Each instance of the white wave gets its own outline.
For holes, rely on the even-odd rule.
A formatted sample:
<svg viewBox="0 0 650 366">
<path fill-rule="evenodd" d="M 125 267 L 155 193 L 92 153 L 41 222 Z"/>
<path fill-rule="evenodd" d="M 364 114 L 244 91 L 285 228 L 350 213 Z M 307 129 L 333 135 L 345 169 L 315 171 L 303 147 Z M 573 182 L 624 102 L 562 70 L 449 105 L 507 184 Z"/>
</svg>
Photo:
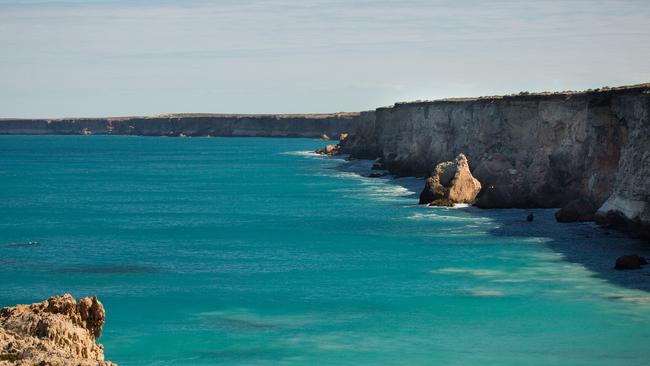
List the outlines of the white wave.
<svg viewBox="0 0 650 366">
<path fill-rule="evenodd" d="M 461 222 L 471 222 L 475 224 L 480 223 L 486 223 L 494 221 L 488 217 L 474 216 L 470 216 L 466 217 L 462 216 L 444 215 L 438 212 L 418 213 L 411 214 L 407 219 L 419 221 L 424 220 L 446 221 Z M 441 213 L 445 211 L 440 210 Z"/>
<path fill-rule="evenodd" d="M 479 269 L 459 268 L 451 267 L 449 268 L 443 268 L 435 270 L 430 271 L 431 273 L 438 274 L 467 274 L 478 277 L 488 277 L 501 276 L 506 273 L 500 270 L 483 269 Z"/>
<path fill-rule="evenodd" d="M 282 155 L 287 155 L 298 156 L 317 157 L 323 157 L 323 155 L 318 154 L 313 151 L 290 151 L 288 152 L 283 152 L 279 154 Z"/>
<path fill-rule="evenodd" d="M 470 289 L 466 291 L 470 296 L 479 297 L 501 297 L 505 296 L 504 292 L 500 290 L 492 289 Z"/>
<path fill-rule="evenodd" d="M 528 280 L 521 278 L 522 279 L 513 278 L 507 279 L 498 279 L 492 280 L 492 282 L 497 283 L 521 283 L 528 282 Z"/>
</svg>

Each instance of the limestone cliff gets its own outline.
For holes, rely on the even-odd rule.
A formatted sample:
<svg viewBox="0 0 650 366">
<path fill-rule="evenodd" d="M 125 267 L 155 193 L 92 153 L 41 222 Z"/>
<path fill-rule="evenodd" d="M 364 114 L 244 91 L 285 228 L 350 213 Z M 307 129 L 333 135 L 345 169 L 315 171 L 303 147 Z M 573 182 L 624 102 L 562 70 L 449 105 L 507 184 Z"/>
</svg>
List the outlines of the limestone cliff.
<svg viewBox="0 0 650 366">
<path fill-rule="evenodd" d="M 337 113 L 331 114 L 269 115 L 240 115 L 198 114 L 168 115 L 152 117 L 86 118 L 54 119 L 0 119 L 0 134 L 105 134 L 128 135 L 161 136 L 214 136 L 237 137 L 303 137 L 318 138 L 324 135 L 335 136 L 347 132 L 352 132 L 362 116 L 360 113 Z"/>
<path fill-rule="evenodd" d="M 104 360 L 103 346 L 95 342 L 100 337 L 105 318 L 105 312 L 101 303 L 95 298 L 81 298 L 78 303 L 70 294 L 52 297 L 42 302 L 29 305 L 19 305 L 0 309 L 0 365 L 23 365 L 27 366 L 40 365 L 110 366 L 115 364 Z"/>
<path fill-rule="evenodd" d="M 476 204 L 481 207 L 559 207 L 576 198 L 587 199 L 600 209 L 597 216 L 602 224 L 621 223 L 627 226 L 646 227 L 650 224 L 650 83 L 634 86 L 578 92 L 547 93 L 443 100 L 428 102 L 400 103 L 376 110 L 375 119 L 365 119 L 341 147 L 342 152 L 357 158 L 382 158 L 384 167 L 399 175 L 427 175 L 437 163 L 452 159 L 460 153 L 467 155 L 473 175 L 480 181 L 483 187 Z"/>
</svg>

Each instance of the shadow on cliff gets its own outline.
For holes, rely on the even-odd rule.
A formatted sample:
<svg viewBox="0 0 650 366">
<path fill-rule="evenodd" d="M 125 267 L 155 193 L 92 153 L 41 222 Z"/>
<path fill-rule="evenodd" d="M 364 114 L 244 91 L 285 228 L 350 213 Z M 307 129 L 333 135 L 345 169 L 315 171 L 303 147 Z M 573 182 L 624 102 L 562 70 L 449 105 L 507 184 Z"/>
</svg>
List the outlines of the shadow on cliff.
<svg viewBox="0 0 650 366">
<path fill-rule="evenodd" d="M 490 229 L 489 233 L 496 236 L 513 237 L 537 237 L 546 239 L 543 245 L 561 255 L 564 261 L 581 265 L 591 272 L 596 277 L 622 287 L 650 292 L 650 265 L 640 270 L 615 270 L 614 265 L 617 258 L 622 255 L 629 254 L 638 254 L 650 258 L 650 247 L 644 242 L 618 231 L 603 228 L 591 222 L 581 223 L 557 223 L 554 217 L 555 209 L 481 209 L 472 207 L 467 209 L 479 215 L 489 217 L 499 224 L 497 228 Z M 534 222 L 527 222 L 526 218 L 529 213 L 534 213 Z"/>
</svg>

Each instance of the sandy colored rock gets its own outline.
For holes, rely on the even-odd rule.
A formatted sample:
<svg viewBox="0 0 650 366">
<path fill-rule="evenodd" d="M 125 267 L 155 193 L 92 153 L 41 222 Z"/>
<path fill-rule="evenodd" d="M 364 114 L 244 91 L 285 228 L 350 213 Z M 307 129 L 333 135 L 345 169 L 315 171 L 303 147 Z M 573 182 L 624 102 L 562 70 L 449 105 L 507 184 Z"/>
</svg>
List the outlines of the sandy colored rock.
<svg viewBox="0 0 650 366">
<path fill-rule="evenodd" d="M 0 309 L 0 365 L 23 365 L 27 366 L 40 365 L 53 365 L 108 366 L 116 364 L 104 360 L 103 346 L 95 342 L 100 335 L 105 319 L 105 312 L 101 303 L 94 297 L 81 298 L 78 302 L 69 294 L 52 297 L 42 302 L 29 305 L 18 305 Z"/>
<path fill-rule="evenodd" d="M 467 159 L 464 154 L 459 154 L 454 161 L 448 161 L 437 164 L 431 175 L 426 181 L 425 187 L 420 196 L 420 204 L 427 204 L 441 206 L 449 206 L 458 203 L 473 203 L 481 188 L 480 182 L 472 176 Z"/>
</svg>

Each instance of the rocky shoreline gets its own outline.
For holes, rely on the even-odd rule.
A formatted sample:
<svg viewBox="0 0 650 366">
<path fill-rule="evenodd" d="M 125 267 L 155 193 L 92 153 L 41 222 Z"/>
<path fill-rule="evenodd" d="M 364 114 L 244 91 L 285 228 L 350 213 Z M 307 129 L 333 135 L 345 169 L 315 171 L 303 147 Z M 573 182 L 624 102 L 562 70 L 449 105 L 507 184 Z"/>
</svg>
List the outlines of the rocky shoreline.
<svg viewBox="0 0 650 366">
<path fill-rule="evenodd" d="M 435 176 L 436 166 L 461 154 L 467 157 L 471 173 L 482 187 L 473 204 L 482 208 L 543 208 L 562 207 L 557 221 L 565 222 L 594 220 L 598 224 L 627 231 L 646 239 L 650 239 L 650 163 L 650 84 L 574 92 L 546 93 L 441 100 L 428 102 L 400 103 L 376 110 L 373 118 L 364 118 L 349 137 L 329 149 L 329 154 L 346 154 L 352 159 L 377 159 L 381 167 L 398 176 Z"/>
<path fill-rule="evenodd" d="M 0 365 L 41 366 L 57 365 L 92 366 L 116 366 L 116 364 L 104 360 L 104 350 L 102 344 L 97 344 L 96 340 L 100 337 L 105 320 L 105 312 L 102 304 L 94 297 L 81 298 L 78 302 L 69 294 L 52 297 L 42 302 L 29 305 L 18 305 L 0 309 Z"/>
</svg>

